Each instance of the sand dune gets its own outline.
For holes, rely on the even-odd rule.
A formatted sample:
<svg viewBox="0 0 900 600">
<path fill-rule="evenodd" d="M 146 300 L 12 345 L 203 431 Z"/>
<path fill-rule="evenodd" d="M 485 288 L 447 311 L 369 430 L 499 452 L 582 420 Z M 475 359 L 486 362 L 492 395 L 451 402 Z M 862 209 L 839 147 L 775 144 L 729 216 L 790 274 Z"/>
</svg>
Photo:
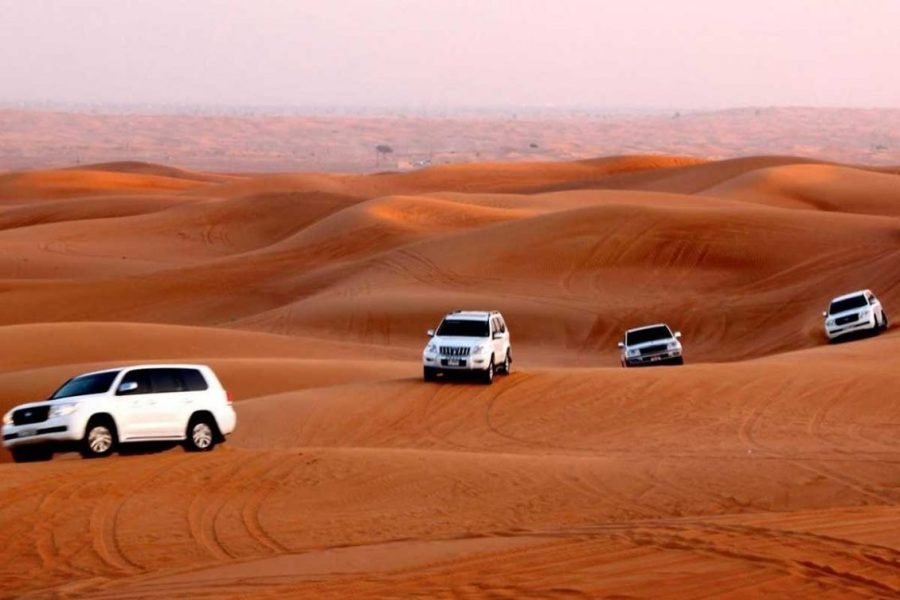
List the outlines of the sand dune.
<svg viewBox="0 0 900 600">
<path fill-rule="evenodd" d="M 65 378 L 86 370 L 146 361 L 196 361 L 212 364 L 235 399 L 240 425 L 229 443 L 205 456 L 159 447 L 95 462 L 64 455 L 49 463 L 0 465 L 0 580 L 10 597 L 161 598 L 244 597 L 649 598 L 892 598 L 900 594 L 900 330 L 895 326 L 880 337 L 829 346 L 822 335 L 820 312 L 834 294 L 872 287 L 896 321 L 900 314 L 900 178 L 892 172 L 780 157 L 758 157 L 720 162 L 640 155 L 564 163 L 449 165 L 409 173 L 216 175 L 144 163 L 116 163 L 0 176 L 0 409 L 48 396 Z M 514 337 L 514 373 L 489 387 L 466 383 L 424 384 L 418 359 L 428 327 L 459 306 L 502 309 Z M 687 366 L 672 369 L 620 370 L 615 344 L 625 327 L 662 320 L 683 331 Z"/>
</svg>

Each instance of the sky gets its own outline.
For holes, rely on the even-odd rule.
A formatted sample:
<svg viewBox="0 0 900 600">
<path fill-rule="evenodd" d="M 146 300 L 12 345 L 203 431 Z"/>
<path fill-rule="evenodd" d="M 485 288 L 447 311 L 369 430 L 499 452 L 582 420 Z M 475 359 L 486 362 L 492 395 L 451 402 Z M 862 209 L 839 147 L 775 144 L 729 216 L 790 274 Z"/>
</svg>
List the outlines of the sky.
<svg viewBox="0 0 900 600">
<path fill-rule="evenodd" d="M 705 109 L 774 105 L 900 107 L 900 0 L 346 0 L 0 0 L 0 102 L 309 107 L 337 108 L 402 107 L 420 109 L 516 107 L 614 109 Z"/>
</svg>

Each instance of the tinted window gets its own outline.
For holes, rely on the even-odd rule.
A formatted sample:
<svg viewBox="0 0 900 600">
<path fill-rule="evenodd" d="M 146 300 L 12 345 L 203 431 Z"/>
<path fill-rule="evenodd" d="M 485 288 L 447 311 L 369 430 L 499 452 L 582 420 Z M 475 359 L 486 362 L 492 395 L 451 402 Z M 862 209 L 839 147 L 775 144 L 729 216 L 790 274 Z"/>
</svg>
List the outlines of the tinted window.
<svg viewBox="0 0 900 600">
<path fill-rule="evenodd" d="M 830 305 L 829 312 L 831 314 L 835 314 L 854 309 L 864 307 L 868 305 L 867 298 L 863 295 L 858 295 L 849 298 L 834 302 Z"/>
<path fill-rule="evenodd" d="M 183 369 L 181 372 L 186 391 L 203 391 L 208 389 L 208 385 L 203 376 L 197 369 Z"/>
<path fill-rule="evenodd" d="M 108 392 L 118 374 L 117 371 L 109 372 L 77 377 L 69 380 L 52 395 L 50 399 L 55 399 L 94 394 L 100 394 Z"/>
<path fill-rule="evenodd" d="M 137 388 L 126 391 L 117 391 L 117 395 L 126 395 L 147 394 L 151 393 L 151 387 L 150 374 L 148 369 L 139 369 L 128 372 L 121 381 L 120 385 L 127 383 L 137 383 Z"/>
<path fill-rule="evenodd" d="M 662 339 L 668 339 L 673 337 L 670 329 L 666 326 L 657 326 L 628 332 L 626 335 L 626 345 L 635 345 Z"/>
<path fill-rule="evenodd" d="M 449 320 L 445 319 L 441 324 L 437 332 L 439 336 L 481 337 L 490 337 L 489 321 L 457 320 Z"/>
<path fill-rule="evenodd" d="M 181 369 L 172 369 L 162 368 L 160 369 L 154 369 L 150 370 L 151 389 L 153 393 L 172 393 L 185 391 L 185 386 L 181 376 Z"/>
</svg>

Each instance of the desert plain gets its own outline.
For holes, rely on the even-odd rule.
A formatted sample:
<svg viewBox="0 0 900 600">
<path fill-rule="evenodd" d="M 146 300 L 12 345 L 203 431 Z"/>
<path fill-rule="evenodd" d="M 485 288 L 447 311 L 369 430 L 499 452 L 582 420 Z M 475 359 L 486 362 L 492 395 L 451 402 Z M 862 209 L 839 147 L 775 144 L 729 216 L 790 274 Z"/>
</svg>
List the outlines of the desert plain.
<svg viewBox="0 0 900 600">
<path fill-rule="evenodd" d="M 132 162 L 0 174 L 0 409 L 46 397 L 66 378 L 87 370 L 136 362 L 181 361 L 209 363 L 234 397 L 239 426 L 230 440 L 207 455 L 160 448 L 93 461 L 60 454 L 50 463 L 0 464 L 0 596 L 20 598 L 748 598 L 897 598 L 900 594 L 900 333 L 894 325 L 881 336 L 830 345 L 823 336 L 821 312 L 835 294 L 871 288 L 900 320 L 900 169 L 774 156 L 722 160 L 638 155 L 587 160 L 443 165 L 410 172 L 227 174 Z M 422 382 L 420 356 L 427 330 L 454 308 L 501 309 L 511 330 L 514 372 L 490 385 Z M 687 365 L 675 368 L 621 369 L 616 344 L 627 327 L 662 321 L 682 331 Z"/>
</svg>

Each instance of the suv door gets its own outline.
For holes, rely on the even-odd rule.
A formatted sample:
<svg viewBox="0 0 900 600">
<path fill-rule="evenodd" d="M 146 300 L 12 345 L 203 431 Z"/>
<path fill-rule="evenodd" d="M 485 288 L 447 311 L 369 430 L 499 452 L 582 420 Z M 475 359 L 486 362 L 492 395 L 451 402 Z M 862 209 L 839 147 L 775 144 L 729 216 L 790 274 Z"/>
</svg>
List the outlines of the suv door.
<svg viewBox="0 0 900 600">
<path fill-rule="evenodd" d="M 505 358 L 506 349 L 505 328 L 500 318 L 495 316 L 491 320 L 491 331 L 493 350 L 495 357 L 495 364 L 502 364 Z M 500 333 L 499 339 L 494 339 L 496 333 Z"/>
<path fill-rule="evenodd" d="M 876 323 L 880 323 L 883 321 L 883 317 L 882 308 L 878 299 L 871 293 L 867 293 L 866 296 L 873 314 L 874 318 L 876 319 Z"/>
<path fill-rule="evenodd" d="M 194 368 L 161 368 L 152 370 L 151 378 L 159 409 L 161 431 L 160 435 L 167 437 L 182 437 L 186 434 L 188 422 L 195 411 L 213 409 L 209 402 L 210 396 L 209 385 L 201 371 Z"/>
<path fill-rule="evenodd" d="M 120 440 L 138 439 L 151 437 L 155 435 L 157 418 L 155 404 L 156 400 L 152 392 L 149 369 L 136 369 L 126 372 L 115 391 L 115 417 Z"/>
</svg>

